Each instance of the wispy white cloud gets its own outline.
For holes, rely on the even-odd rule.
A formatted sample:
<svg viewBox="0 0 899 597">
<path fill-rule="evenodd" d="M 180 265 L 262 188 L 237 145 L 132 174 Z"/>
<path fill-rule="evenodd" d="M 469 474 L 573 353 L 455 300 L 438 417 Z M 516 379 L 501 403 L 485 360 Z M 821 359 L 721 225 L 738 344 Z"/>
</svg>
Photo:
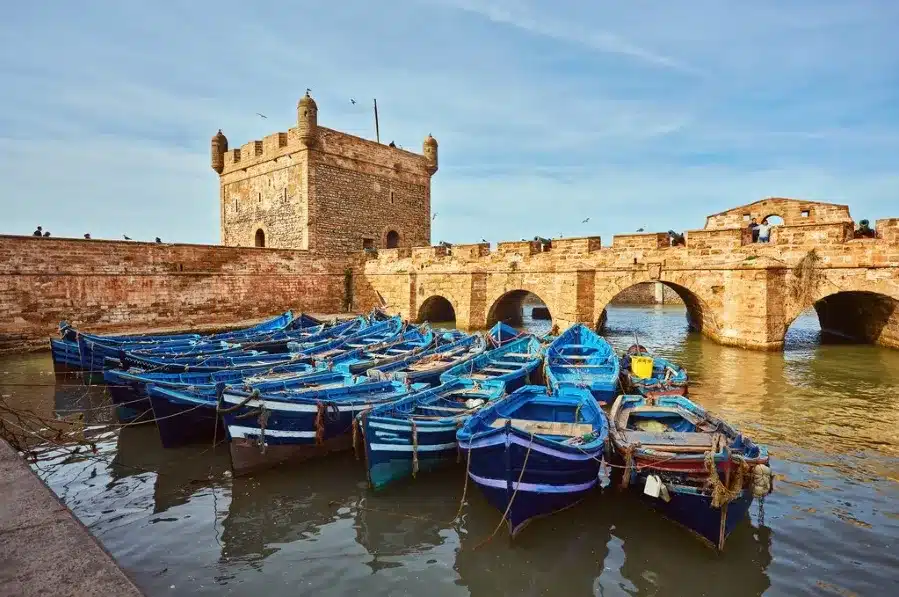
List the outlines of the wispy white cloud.
<svg viewBox="0 0 899 597">
<path fill-rule="evenodd" d="M 378 97 L 382 138 L 416 150 L 429 132 L 440 140 L 441 167 L 433 182 L 434 240 L 457 241 L 598 233 L 604 237 L 642 227 L 662 230 L 701 227 L 704 215 L 771 194 L 848 202 L 858 217 L 891 217 L 899 190 L 894 157 L 899 151 L 899 42 L 894 41 L 899 5 L 889 0 L 802 0 L 785 5 L 776 1 L 698 0 L 688 3 L 630 3 L 584 0 L 556 3 L 539 0 L 399 0 L 389 3 L 311 3 L 301 9 L 224 0 L 197 0 L 172 10 L 136 3 L 93 3 L 88 8 L 58 5 L 50 12 L 40 2 L 14 5 L 0 24 L 0 72 L 6 89 L 0 99 L 0 175 L 4 178 L 2 232 L 28 232 L 39 222 L 52 232 L 216 242 L 218 238 L 217 184 L 208 164 L 208 138 L 221 126 L 234 146 L 293 125 L 296 99 L 310 86 L 319 104 L 322 125 L 373 138 L 372 98 Z M 589 214 L 591 230 L 579 225 Z"/>
</svg>

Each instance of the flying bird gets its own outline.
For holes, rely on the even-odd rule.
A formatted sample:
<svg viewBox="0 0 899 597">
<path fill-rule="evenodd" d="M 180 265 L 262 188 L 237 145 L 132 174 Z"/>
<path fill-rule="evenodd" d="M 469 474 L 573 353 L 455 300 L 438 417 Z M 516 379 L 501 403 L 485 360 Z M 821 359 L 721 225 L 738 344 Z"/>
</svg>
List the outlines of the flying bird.
<svg viewBox="0 0 899 597">
<path fill-rule="evenodd" d="M 267 116 L 258 112 L 256 114 L 262 118 L 265 119 L 267 119 Z"/>
<path fill-rule="evenodd" d="M 352 98 L 350 100 L 351 104 L 355 105 L 356 104 L 356 100 Z"/>
<path fill-rule="evenodd" d="M 588 217 L 583 220 L 582 219 L 582 223 L 586 223 L 589 222 L 590 218 L 591 217 Z"/>
<path fill-rule="evenodd" d="M 486 241 L 488 240 L 482 238 L 482 242 L 486 243 L 490 241 Z"/>
<path fill-rule="evenodd" d="M 432 217 L 432 221 L 436 218 L 439 212 L 435 212 Z"/>
<path fill-rule="evenodd" d="M 124 240 L 132 240 L 131 238 L 126 235 L 123 235 Z"/>
<path fill-rule="evenodd" d="M 306 88 L 306 94 L 311 94 L 311 90 L 310 88 Z"/>
</svg>

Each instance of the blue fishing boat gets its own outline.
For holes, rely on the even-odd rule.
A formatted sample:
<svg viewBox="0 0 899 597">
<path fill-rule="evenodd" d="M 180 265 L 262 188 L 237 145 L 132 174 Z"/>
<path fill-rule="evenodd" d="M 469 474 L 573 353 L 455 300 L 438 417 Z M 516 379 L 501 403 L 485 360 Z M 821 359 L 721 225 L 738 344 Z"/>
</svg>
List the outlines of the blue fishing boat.
<svg viewBox="0 0 899 597">
<path fill-rule="evenodd" d="M 498 347 L 517 339 L 522 336 L 525 332 L 520 332 L 514 328 L 500 321 L 495 324 L 488 332 L 488 336 L 492 344 L 496 347 Z"/>
<path fill-rule="evenodd" d="M 471 460 L 467 463 L 469 478 L 478 485 L 489 502 L 503 514 L 511 535 L 515 535 L 531 520 L 573 506 L 598 485 L 600 468 L 609 427 L 604 415 L 590 393 L 584 389 L 567 385 L 559 388 L 558 395 L 547 395 L 545 386 L 523 386 L 507 397 L 484 407 L 468 419 L 456 435 L 463 456 Z"/>
<path fill-rule="evenodd" d="M 283 365 L 267 365 L 249 368 L 227 369 L 211 372 L 170 373 L 137 369 L 106 369 L 103 373 L 103 377 L 120 421 L 132 423 L 152 420 L 152 409 L 146 388 L 150 384 L 180 390 L 214 392 L 217 383 L 222 382 L 231 384 L 240 383 L 250 384 L 268 381 L 281 381 L 305 375 L 313 371 L 312 365 L 300 362 Z"/>
<path fill-rule="evenodd" d="M 263 337 L 251 337 L 241 341 L 241 346 L 248 350 L 256 350 L 271 353 L 283 353 L 289 351 L 289 343 L 301 344 L 309 346 L 349 335 L 363 328 L 368 322 L 366 318 L 358 317 L 329 326 L 321 325 L 299 329 L 290 329 L 273 332 Z"/>
<path fill-rule="evenodd" d="M 166 335 L 101 335 L 85 334 L 79 331 L 66 321 L 61 321 L 58 326 L 61 337 L 66 340 L 75 341 L 78 335 L 83 334 L 88 336 L 95 340 L 111 343 L 124 343 L 143 342 L 157 344 L 169 342 L 183 342 L 198 341 L 202 338 L 199 334 L 193 333 Z"/>
<path fill-rule="evenodd" d="M 522 386 L 534 382 L 542 362 L 542 346 L 532 335 L 526 335 L 492 350 L 483 353 L 463 363 L 456 365 L 442 374 L 440 380 L 445 383 L 454 379 L 469 379 L 479 383 L 489 381 L 498 381 L 504 384 L 506 393 L 510 393 Z"/>
<path fill-rule="evenodd" d="M 219 382 L 211 388 L 207 385 L 188 387 L 170 387 L 148 384 L 146 390 L 151 405 L 153 418 L 158 427 L 163 446 L 169 448 L 200 441 L 212 441 L 218 429 L 218 438 L 225 439 L 221 421 L 217 421 L 218 393 L 226 391 L 261 392 L 268 396 L 288 400 L 312 390 L 319 391 L 351 385 L 364 378 L 355 379 L 343 373 L 311 371 L 304 375 L 289 378 L 263 379 L 246 378 L 232 383 Z"/>
<path fill-rule="evenodd" d="M 480 334 L 466 335 L 448 344 L 442 344 L 399 361 L 383 365 L 379 365 L 366 371 L 368 376 L 377 379 L 388 378 L 409 383 L 425 383 L 431 385 L 439 384 L 441 374 L 453 367 L 466 363 L 471 359 L 483 353 L 487 346 L 486 340 Z"/>
<path fill-rule="evenodd" d="M 397 337 L 406 327 L 398 316 L 383 321 L 379 321 L 359 328 L 349 334 L 344 335 L 321 342 L 288 342 L 288 350 L 292 353 L 301 354 L 312 359 L 325 361 L 330 358 L 335 358 L 359 347 L 370 346 L 389 341 Z"/>
<path fill-rule="evenodd" d="M 76 340 L 79 346 L 79 353 L 82 358 L 82 366 L 85 370 L 94 371 L 101 371 L 106 366 L 105 359 L 109 358 L 118 359 L 123 353 L 135 355 L 135 357 L 164 357 L 169 358 L 208 355 L 223 355 L 240 351 L 243 349 L 238 345 L 221 342 L 176 343 L 153 346 L 141 343 L 108 344 L 79 334 Z"/>
<path fill-rule="evenodd" d="M 205 337 L 204 339 L 211 341 L 226 341 L 239 343 L 246 339 L 289 329 L 299 329 L 321 325 L 323 323 L 311 317 L 301 315 L 299 318 L 295 319 L 291 311 L 287 311 L 283 314 L 264 321 L 256 325 L 247 328 L 214 334 Z"/>
<path fill-rule="evenodd" d="M 81 371 L 84 369 L 82 356 L 80 352 L 78 343 L 71 340 L 50 338 L 51 356 L 55 372 L 62 373 L 77 371 Z"/>
<path fill-rule="evenodd" d="M 317 355 L 314 362 L 319 366 L 354 374 L 360 374 L 374 367 L 399 361 L 403 359 L 423 352 L 435 343 L 435 337 L 432 330 L 425 325 L 419 327 L 411 326 L 393 338 L 380 342 L 374 343 L 366 339 L 351 339 L 340 347 L 345 351 L 340 354 Z"/>
<path fill-rule="evenodd" d="M 146 371 L 176 373 L 184 372 L 209 373 L 225 369 L 265 367 L 271 367 L 299 363 L 309 363 L 310 359 L 304 355 L 295 353 L 282 353 L 270 354 L 239 350 L 231 353 L 219 354 L 140 356 L 136 353 L 129 353 L 121 352 L 117 360 L 121 369 L 141 369 Z"/>
<path fill-rule="evenodd" d="M 768 450 L 755 444 L 728 424 L 683 396 L 648 397 L 635 395 L 618 396 L 610 411 L 610 435 L 619 472 L 614 478 L 620 486 L 636 492 L 644 501 L 667 517 L 683 525 L 718 549 L 723 549 L 727 537 L 747 515 L 754 498 L 764 499 L 773 489 Z"/>
<path fill-rule="evenodd" d="M 655 396 L 666 395 L 687 395 L 689 382 L 686 370 L 682 367 L 661 357 L 651 355 L 644 347 L 635 344 L 629 348 L 621 358 L 621 383 L 623 391 L 630 394 L 651 395 Z M 635 361 L 633 357 L 640 357 L 640 361 Z M 646 366 L 636 366 L 642 364 Z"/>
<path fill-rule="evenodd" d="M 393 381 L 371 381 L 361 376 L 359 383 L 352 383 L 352 376 L 348 376 L 349 382 L 342 386 L 308 391 L 300 393 L 290 391 L 269 395 L 264 388 L 249 392 L 224 387 L 220 391 L 221 409 L 228 431 L 233 470 L 236 476 L 289 461 L 298 461 L 333 451 L 351 449 L 353 421 L 356 414 L 380 404 L 394 401 L 408 394 L 425 388 L 424 384 L 408 385 Z"/>
<path fill-rule="evenodd" d="M 394 481 L 416 475 L 419 471 L 429 471 L 446 464 L 458 462 L 456 433 L 461 423 L 489 402 L 500 398 L 504 393 L 503 383 L 499 382 L 487 382 L 476 384 L 472 380 L 456 379 L 435 387 L 412 394 L 395 402 L 378 406 L 357 416 L 357 423 L 363 434 L 369 482 L 374 489 L 380 489 Z"/>
<path fill-rule="evenodd" d="M 572 326 L 562 333 L 545 349 L 545 374 L 551 390 L 555 393 L 562 385 L 572 385 L 588 389 L 600 404 L 610 404 L 618 394 L 620 365 L 618 357 L 609 343 L 586 326 L 580 323 Z"/>
</svg>

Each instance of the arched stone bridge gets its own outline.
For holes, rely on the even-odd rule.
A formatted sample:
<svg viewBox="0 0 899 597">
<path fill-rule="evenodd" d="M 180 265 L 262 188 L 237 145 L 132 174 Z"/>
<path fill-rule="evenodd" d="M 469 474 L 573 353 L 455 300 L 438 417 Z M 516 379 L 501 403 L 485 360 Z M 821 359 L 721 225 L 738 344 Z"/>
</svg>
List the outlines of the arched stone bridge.
<svg viewBox="0 0 899 597">
<path fill-rule="evenodd" d="M 544 301 L 555 323 L 563 328 L 577 321 L 598 326 L 608 303 L 622 290 L 643 282 L 662 282 L 672 288 L 683 298 L 692 327 L 723 344 L 770 350 L 781 349 L 787 328 L 799 314 L 814 306 L 824 331 L 899 349 L 899 218 L 879 220 L 875 226 L 877 238 L 854 238 L 855 226 L 847 206 L 787 199 L 771 198 L 707 217 L 704 229 L 685 232 L 685 246 L 671 246 L 666 233 L 615 235 L 611 246 L 603 248 L 599 237 L 553 239 L 547 245 L 537 241 L 499 243 L 494 252 L 487 243 L 481 244 L 382 250 L 364 264 L 365 278 L 387 309 L 412 320 L 444 320 L 453 314 L 460 328 L 479 329 L 520 316 L 522 299 L 529 291 Z M 773 230 L 770 244 L 754 243 L 747 227 L 751 218 L 761 218 L 778 215 L 784 223 Z"/>
</svg>

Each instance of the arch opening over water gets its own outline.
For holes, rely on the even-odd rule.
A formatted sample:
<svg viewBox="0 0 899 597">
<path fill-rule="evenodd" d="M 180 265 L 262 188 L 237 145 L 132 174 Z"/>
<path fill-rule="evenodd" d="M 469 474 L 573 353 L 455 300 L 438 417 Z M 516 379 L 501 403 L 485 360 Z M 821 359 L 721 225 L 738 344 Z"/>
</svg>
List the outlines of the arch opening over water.
<svg viewBox="0 0 899 597">
<path fill-rule="evenodd" d="M 496 300 L 488 311 L 487 322 L 488 329 L 500 321 L 514 327 L 520 328 L 525 324 L 525 320 L 545 321 L 551 325 L 552 316 L 545 302 L 537 295 L 529 291 L 519 289 L 505 293 Z"/>
<path fill-rule="evenodd" d="M 602 311 L 596 325 L 598 330 L 606 329 L 611 325 L 615 325 L 614 319 L 610 322 L 608 307 L 658 307 L 665 306 L 675 310 L 679 307 L 683 308 L 687 331 L 702 332 L 706 326 L 713 325 L 710 315 L 702 300 L 692 291 L 681 285 L 665 281 L 637 283 L 622 290 L 613 297 Z"/>
<path fill-rule="evenodd" d="M 842 291 L 822 297 L 785 326 L 784 342 L 785 346 L 798 343 L 820 342 L 822 344 L 845 343 L 858 344 L 877 344 L 899 349 L 899 300 L 881 293 L 865 291 Z"/>
<path fill-rule="evenodd" d="M 426 299 L 420 306 L 416 320 L 419 323 L 428 322 L 445 324 L 448 323 L 455 323 L 456 319 L 455 309 L 450 301 L 444 297 L 439 295 L 435 295 Z"/>
</svg>

